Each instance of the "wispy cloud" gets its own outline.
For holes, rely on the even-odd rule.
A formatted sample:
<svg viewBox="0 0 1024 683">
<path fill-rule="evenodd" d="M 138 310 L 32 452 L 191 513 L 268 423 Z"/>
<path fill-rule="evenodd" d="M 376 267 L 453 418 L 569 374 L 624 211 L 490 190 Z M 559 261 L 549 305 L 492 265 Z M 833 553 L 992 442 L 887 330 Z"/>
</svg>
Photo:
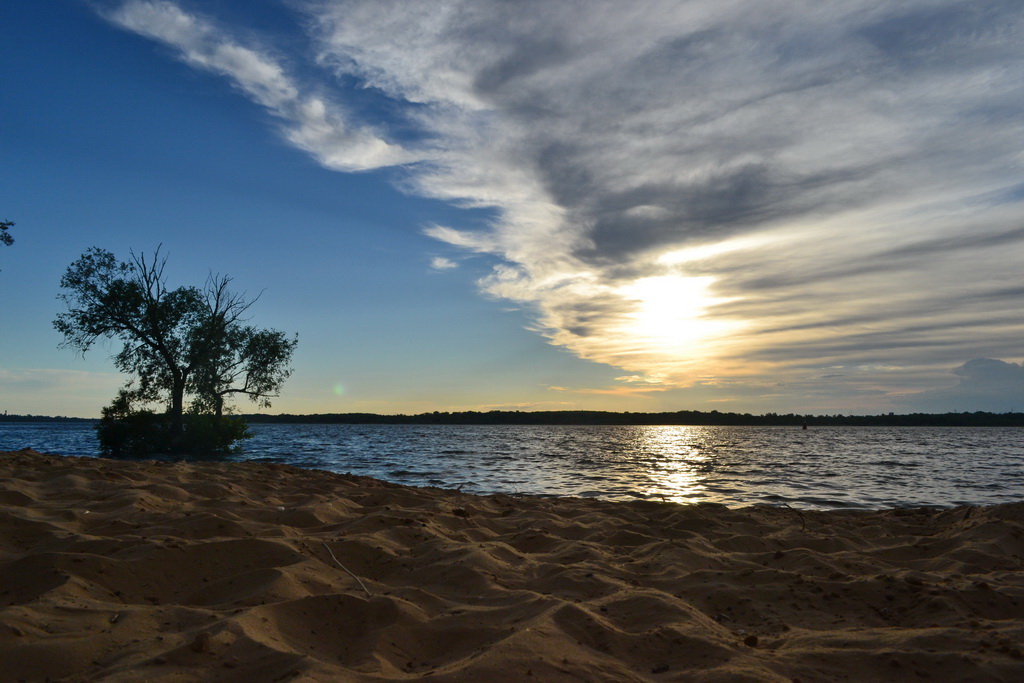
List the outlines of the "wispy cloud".
<svg viewBox="0 0 1024 683">
<path fill-rule="evenodd" d="M 443 257 L 434 257 L 431 261 L 431 267 L 436 270 L 449 270 L 457 268 L 458 264 L 451 260 Z"/>
<path fill-rule="evenodd" d="M 499 263 L 481 285 L 490 294 L 529 306 L 537 330 L 578 355 L 668 386 L 744 382 L 772 398 L 792 386 L 809 395 L 835 387 L 820 376 L 839 366 L 853 391 L 893 393 L 926 386 L 922 379 L 974 357 L 1014 357 L 1020 354 L 1020 265 L 1024 256 L 1020 140 L 1024 138 L 1024 18 L 1016 1 L 836 0 L 816 3 L 703 0 L 575 3 L 474 1 L 316 0 L 300 3 L 319 64 L 338 76 L 311 95 L 268 51 L 242 45 L 213 23 L 167 2 L 133 0 L 109 16 L 121 26 L 174 47 L 190 65 L 224 75 L 283 122 L 288 139 L 332 169 L 353 170 L 407 163 L 400 182 L 412 192 L 497 212 L 484 230 L 430 225 L 428 234 L 454 247 L 496 255 Z M 387 121 L 359 122 L 341 106 L 352 79 L 404 108 L 403 126 L 419 130 L 416 143 L 388 142 Z"/>
<path fill-rule="evenodd" d="M 284 123 L 284 134 L 291 143 L 312 155 L 326 167 L 341 171 L 358 171 L 406 163 L 416 160 L 399 145 L 388 142 L 369 125 L 352 122 L 341 107 L 331 103 L 322 96 L 304 92 L 270 53 L 238 43 L 211 21 L 203 17 L 186 12 L 174 3 L 161 0 L 130 0 L 107 14 L 108 19 L 125 29 L 158 41 L 176 50 L 183 60 L 194 67 L 227 77 L 240 90 Z"/>
</svg>

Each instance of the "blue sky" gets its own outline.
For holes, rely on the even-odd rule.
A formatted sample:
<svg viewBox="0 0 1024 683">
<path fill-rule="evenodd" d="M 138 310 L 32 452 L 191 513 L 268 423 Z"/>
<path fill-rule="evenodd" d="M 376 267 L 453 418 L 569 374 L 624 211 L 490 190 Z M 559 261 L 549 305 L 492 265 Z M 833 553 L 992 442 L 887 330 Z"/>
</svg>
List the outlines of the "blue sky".
<svg viewBox="0 0 1024 683">
<path fill-rule="evenodd" d="M 1024 19 L 1016 1 L 896 1 L 420 2 L 317 0 L 104 1 L 56 0 L 5 5 L 0 30 L 5 50 L 0 62 L 0 218 L 15 221 L 15 246 L 0 249 L 0 408 L 9 412 L 96 416 L 123 382 L 108 360 L 115 347 L 98 346 L 84 358 L 57 348 L 58 281 L 66 266 L 92 245 L 122 256 L 164 245 L 172 284 L 200 284 L 210 272 L 230 274 L 237 289 L 260 295 L 253 321 L 300 335 L 294 374 L 269 412 L 404 412 L 505 409 L 711 410 L 856 413 L 962 410 L 1024 410 L 1024 314 Z"/>
</svg>

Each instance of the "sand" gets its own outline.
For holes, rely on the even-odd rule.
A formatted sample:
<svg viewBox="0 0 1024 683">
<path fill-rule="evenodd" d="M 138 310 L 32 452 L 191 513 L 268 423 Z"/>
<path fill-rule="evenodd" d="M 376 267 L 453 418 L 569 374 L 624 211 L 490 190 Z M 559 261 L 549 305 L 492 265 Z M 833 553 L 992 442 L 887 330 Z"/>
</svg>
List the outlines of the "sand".
<svg viewBox="0 0 1024 683">
<path fill-rule="evenodd" d="M 0 454 L 0 680 L 288 681 L 433 680 L 456 681 L 1024 681 L 1024 504 L 972 508 L 829 512 L 763 507 L 732 509 L 721 506 L 472 495 L 452 491 L 404 487 L 366 478 L 264 464 L 131 462 L 46 455 L 29 450 Z"/>
</svg>

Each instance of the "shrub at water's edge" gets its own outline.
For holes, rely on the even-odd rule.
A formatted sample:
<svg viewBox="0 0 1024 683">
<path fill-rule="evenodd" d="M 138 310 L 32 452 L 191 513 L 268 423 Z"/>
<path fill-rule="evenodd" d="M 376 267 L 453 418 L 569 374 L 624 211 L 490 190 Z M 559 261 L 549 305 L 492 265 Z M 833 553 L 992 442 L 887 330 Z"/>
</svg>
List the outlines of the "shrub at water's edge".
<svg viewBox="0 0 1024 683">
<path fill-rule="evenodd" d="M 183 417 L 183 432 L 178 440 L 172 440 L 172 417 L 166 413 L 158 413 L 145 409 L 135 410 L 116 400 L 113 405 L 103 408 L 103 416 L 96 427 L 101 453 L 106 456 L 134 458 L 169 453 L 184 453 L 202 456 L 224 454 L 238 449 L 238 442 L 251 437 L 247 422 L 240 417 L 190 413 Z"/>
</svg>

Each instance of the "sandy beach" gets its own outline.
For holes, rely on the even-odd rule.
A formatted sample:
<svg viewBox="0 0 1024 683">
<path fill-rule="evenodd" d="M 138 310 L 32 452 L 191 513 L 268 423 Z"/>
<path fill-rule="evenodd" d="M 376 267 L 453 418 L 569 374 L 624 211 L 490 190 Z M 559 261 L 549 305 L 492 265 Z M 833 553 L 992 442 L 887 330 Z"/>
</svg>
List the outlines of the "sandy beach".
<svg viewBox="0 0 1024 683">
<path fill-rule="evenodd" d="M 410 488 L 365 478 L 263 464 L 131 462 L 46 455 L 27 450 L 0 454 L 0 656 L 2 680 L 292 681 L 429 680 L 466 681 L 1021 681 L 1024 672 L 1024 504 L 943 509 L 826 512 L 764 507 L 731 509 L 724 506 L 468 495 L 456 491 Z"/>
</svg>

